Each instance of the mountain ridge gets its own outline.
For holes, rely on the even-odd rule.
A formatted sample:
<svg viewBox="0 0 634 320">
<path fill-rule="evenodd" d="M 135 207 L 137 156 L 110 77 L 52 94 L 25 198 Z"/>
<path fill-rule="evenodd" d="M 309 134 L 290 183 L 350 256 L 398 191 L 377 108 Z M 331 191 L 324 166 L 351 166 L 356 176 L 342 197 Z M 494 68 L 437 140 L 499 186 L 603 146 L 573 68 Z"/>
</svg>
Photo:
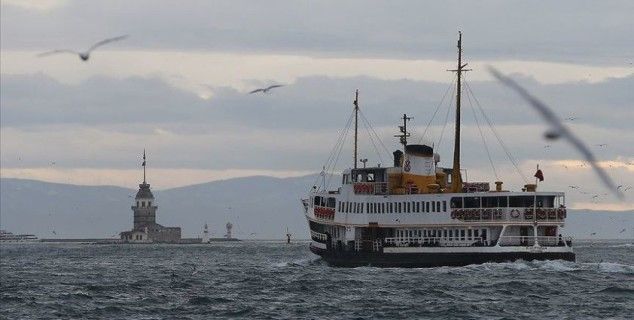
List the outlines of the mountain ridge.
<svg viewBox="0 0 634 320">
<path fill-rule="evenodd" d="M 224 226 L 227 221 L 234 225 L 234 234 L 239 238 L 282 239 L 287 226 L 296 239 L 308 238 L 308 231 L 299 200 L 309 191 L 315 180 L 315 175 L 282 178 L 260 175 L 220 180 L 172 188 L 153 190 L 158 205 L 157 222 L 166 226 L 181 226 L 185 237 L 195 237 L 200 235 L 203 224 L 209 223 L 212 236 L 222 236 L 225 231 Z M 132 212 L 130 207 L 133 203 L 136 189 L 114 186 L 89 186 L 13 178 L 0 178 L 0 224 L 2 228 L 15 233 L 32 233 L 44 238 L 69 238 L 118 237 L 118 233 L 130 229 L 132 225 Z M 634 210 L 614 211 L 571 209 L 565 228 L 577 237 L 631 238 L 631 232 L 620 233 L 622 227 L 631 229 L 634 224 Z"/>
</svg>

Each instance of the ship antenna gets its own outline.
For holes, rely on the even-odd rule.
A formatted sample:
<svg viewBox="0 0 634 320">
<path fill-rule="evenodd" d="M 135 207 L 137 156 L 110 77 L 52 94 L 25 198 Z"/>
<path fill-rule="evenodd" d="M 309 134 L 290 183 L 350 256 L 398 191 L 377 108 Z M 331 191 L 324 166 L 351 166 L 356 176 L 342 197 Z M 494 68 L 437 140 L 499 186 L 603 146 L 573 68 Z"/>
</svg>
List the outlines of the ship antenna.
<svg viewBox="0 0 634 320">
<path fill-rule="evenodd" d="M 447 71 L 457 72 L 456 108 L 455 130 L 454 145 L 454 151 L 452 175 L 452 185 L 451 189 L 453 193 L 462 192 L 462 182 L 460 170 L 460 136 L 461 114 L 461 78 L 462 72 L 471 71 L 471 69 L 464 69 L 468 63 L 462 64 L 462 45 L 461 41 L 463 32 L 459 31 L 459 37 L 457 46 L 458 48 L 458 60 L 457 69 Z"/>
<path fill-rule="evenodd" d="M 355 99 L 353 103 L 355 107 L 354 109 L 355 111 L 355 121 L 354 142 L 354 169 L 357 169 L 358 148 L 357 143 L 358 145 L 358 116 L 359 108 L 358 99 L 359 91 L 357 88 L 355 95 Z"/>
<path fill-rule="evenodd" d="M 407 122 L 414 118 L 410 117 L 406 117 L 408 116 L 405 113 L 401 119 L 403 120 L 403 125 L 399 126 L 399 130 L 401 133 L 394 136 L 400 138 L 400 142 L 403 146 L 405 148 L 407 144 L 407 138 L 410 137 L 410 133 L 407 130 Z"/>
</svg>

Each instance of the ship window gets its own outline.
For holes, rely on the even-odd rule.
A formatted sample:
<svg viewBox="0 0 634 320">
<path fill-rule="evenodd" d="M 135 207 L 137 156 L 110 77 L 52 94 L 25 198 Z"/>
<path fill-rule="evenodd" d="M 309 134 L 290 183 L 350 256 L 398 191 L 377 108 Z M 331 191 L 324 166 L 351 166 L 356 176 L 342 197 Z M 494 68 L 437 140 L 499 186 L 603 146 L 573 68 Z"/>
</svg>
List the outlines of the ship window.
<svg viewBox="0 0 634 320">
<path fill-rule="evenodd" d="M 476 238 L 479 236 L 479 231 L 480 230 L 477 229 L 473 230 L 474 234 L 473 233 L 475 239 Z"/>
<path fill-rule="evenodd" d="M 367 176 L 367 181 L 370 182 L 374 182 L 375 180 L 375 178 L 374 173 L 368 173 Z"/>
<path fill-rule="evenodd" d="M 497 207 L 497 197 L 483 197 L 482 200 L 482 207 L 485 208 L 492 208 Z"/>
<path fill-rule="evenodd" d="M 463 206 L 463 199 L 460 197 L 452 197 L 450 201 L 450 207 L 453 208 L 462 208 Z"/>
<path fill-rule="evenodd" d="M 443 212 L 446 212 L 447 210 L 447 202 L 445 201 L 442 202 L 443 206 Z"/>
<path fill-rule="evenodd" d="M 511 196 L 513 197 L 509 197 L 509 206 L 512 207 L 532 207 L 534 198 L 533 196 Z"/>
<path fill-rule="evenodd" d="M 438 201 L 436 203 L 436 208 L 437 210 L 435 211 L 440 212 L 441 210 L 441 203 L 442 202 Z"/>
<path fill-rule="evenodd" d="M 400 213 L 401 213 L 401 204 L 399 201 L 397 204 L 397 212 Z"/>
<path fill-rule="evenodd" d="M 410 202 L 406 202 L 405 205 L 405 209 L 406 207 L 405 211 L 409 213 L 411 211 L 410 208 Z"/>
<path fill-rule="evenodd" d="M 391 202 L 389 203 L 387 203 L 387 207 L 389 208 L 387 208 L 389 213 L 393 213 L 393 207 Z"/>
<path fill-rule="evenodd" d="M 140 206 L 140 202 L 138 201 L 136 201 L 136 206 L 139 207 Z"/>
<path fill-rule="evenodd" d="M 426 208 L 425 212 L 430 212 L 430 206 L 429 202 L 426 202 Z"/>
<path fill-rule="evenodd" d="M 464 229 L 460 231 L 460 240 L 465 240 L 465 231 Z"/>
<path fill-rule="evenodd" d="M 141 203 L 143 208 L 144 206 L 145 208 L 145 201 L 143 201 Z"/>
<path fill-rule="evenodd" d="M 319 205 L 320 201 L 320 199 L 319 201 L 320 197 L 314 197 L 314 205 Z"/>
<path fill-rule="evenodd" d="M 381 213 L 385 213 L 385 203 L 382 203 L 381 206 Z"/>
<path fill-rule="evenodd" d="M 480 206 L 480 197 L 465 197 L 464 200 L 464 207 L 467 208 L 479 208 Z"/>
<path fill-rule="evenodd" d="M 498 206 L 501 207 L 508 207 L 508 198 L 504 196 L 505 197 L 498 197 Z"/>
<path fill-rule="evenodd" d="M 336 199 L 331 197 L 328 198 L 328 202 L 327 206 L 331 208 L 334 208 L 335 207 Z"/>
</svg>

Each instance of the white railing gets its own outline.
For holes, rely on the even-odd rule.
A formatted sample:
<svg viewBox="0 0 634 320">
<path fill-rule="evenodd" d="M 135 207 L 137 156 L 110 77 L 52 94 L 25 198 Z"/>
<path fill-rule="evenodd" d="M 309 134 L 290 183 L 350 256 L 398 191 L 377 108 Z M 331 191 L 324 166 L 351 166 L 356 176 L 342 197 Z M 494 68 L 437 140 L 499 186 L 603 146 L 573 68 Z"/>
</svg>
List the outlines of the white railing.
<svg viewBox="0 0 634 320">
<path fill-rule="evenodd" d="M 498 241 L 500 246 L 535 246 L 535 240 L 537 240 L 538 245 L 543 246 L 568 246 L 568 243 L 571 243 L 572 239 L 571 237 L 551 236 L 538 236 L 536 237 L 532 236 L 501 236 Z"/>
<path fill-rule="evenodd" d="M 480 244 L 484 246 L 488 246 L 488 241 L 484 240 L 480 237 L 473 237 L 469 238 L 465 237 L 395 237 L 384 239 L 386 245 L 389 246 L 401 247 L 416 246 L 438 245 L 439 246 L 471 246 L 475 244 Z"/>
<path fill-rule="evenodd" d="M 388 182 L 357 182 L 353 184 L 353 189 L 355 194 L 363 194 L 380 195 L 384 195 L 389 194 Z"/>
<path fill-rule="evenodd" d="M 451 217 L 458 220 L 465 221 L 512 221 L 519 222 L 526 221 L 549 222 L 559 222 L 565 220 L 567 212 L 565 208 L 480 208 L 474 208 L 470 209 L 451 209 Z"/>
<path fill-rule="evenodd" d="M 312 238 L 318 240 L 327 241 L 327 235 L 325 234 L 316 232 L 311 230 L 310 233 Z"/>
</svg>

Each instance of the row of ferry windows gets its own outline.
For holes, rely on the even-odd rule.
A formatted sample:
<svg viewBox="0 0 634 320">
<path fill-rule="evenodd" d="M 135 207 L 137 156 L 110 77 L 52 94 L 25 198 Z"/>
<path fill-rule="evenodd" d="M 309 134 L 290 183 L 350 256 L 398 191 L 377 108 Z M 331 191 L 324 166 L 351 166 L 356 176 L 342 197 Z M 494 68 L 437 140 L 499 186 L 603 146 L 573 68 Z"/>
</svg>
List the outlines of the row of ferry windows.
<svg viewBox="0 0 634 320">
<path fill-rule="evenodd" d="M 408 201 L 406 202 L 365 203 L 351 202 L 338 202 L 338 211 L 345 213 L 418 213 L 441 212 L 447 212 L 447 201 Z"/>
<path fill-rule="evenodd" d="M 487 229 L 401 229 L 396 231 L 396 238 L 441 238 L 457 240 L 475 240 L 479 239 L 486 240 L 487 236 Z"/>
</svg>

